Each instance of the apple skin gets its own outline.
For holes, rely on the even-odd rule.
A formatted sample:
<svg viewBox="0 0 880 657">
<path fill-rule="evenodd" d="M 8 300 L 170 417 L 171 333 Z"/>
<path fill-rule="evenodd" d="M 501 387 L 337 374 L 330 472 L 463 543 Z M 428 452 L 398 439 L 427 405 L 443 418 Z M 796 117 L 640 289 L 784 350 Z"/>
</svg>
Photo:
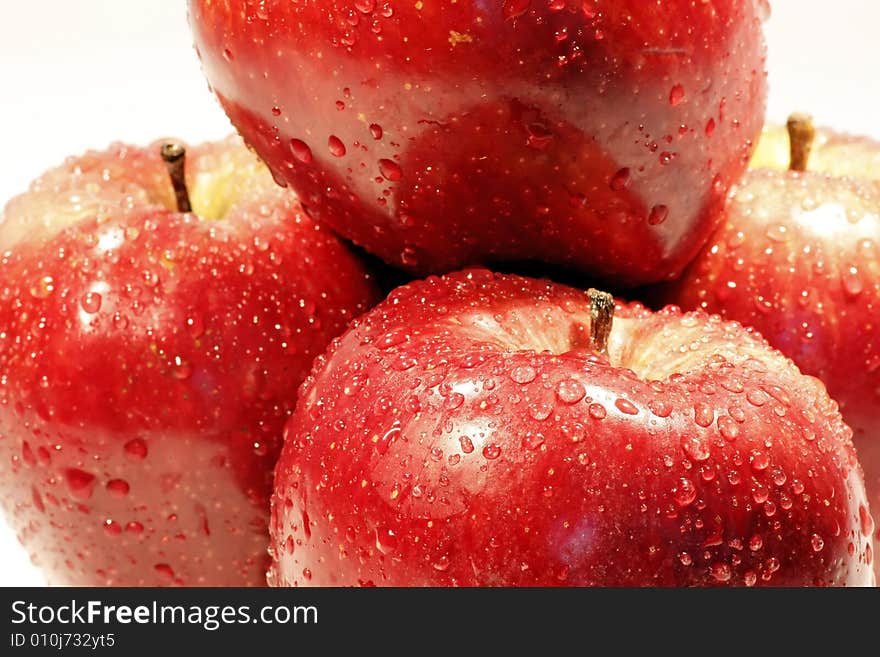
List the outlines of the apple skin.
<svg viewBox="0 0 880 657">
<path fill-rule="evenodd" d="M 194 207 L 212 215 L 207 218 L 173 211 L 173 193 L 156 146 L 145 149 L 123 145 L 72 159 L 35 182 L 30 191 L 7 204 L 0 234 L 0 506 L 24 546 L 52 584 L 140 586 L 165 585 L 265 585 L 268 507 L 273 467 L 280 449 L 282 425 L 295 404 L 295 391 L 314 359 L 351 319 L 376 300 L 377 291 L 363 266 L 339 239 L 304 215 L 294 195 L 277 187 L 262 164 L 237 140 L 191 148 L 187 170 Z"/>
<path fill-rule="evenodd" d="M 585 292 L 544 281 L 475 270 L 405 285 L 360 319 L 320 358 L 302 388 L 296 412 L 288 421 L 272 499 L 270 586 L 496 586 L 872 585 L 871 519 L 850 433 L 819 380 L 806 376 L 750 329 L 701 313 L 684 314 L 672 306 L 655 314 L 638 305 L 618 305 L 607 359 L 589 349 L 590 310 Z"/>
<path fill-rule="evenodd" d="M 761 25 L 767 4 L 748 0 L 638 2 L 634 0 L 465 2 L 407 2 L 355 0 L 298 3 L 276 0 L 250 4 L 189 0 L 190 20 L 205 74 L 235 126 L 273 170 L 277 179 L 297 190 L 311 215 L 387 262 L 417 274 L 443 273 L 466 265 L 529 260 L 566 266 L 628 286 L 678 275 L 713 230 L 727 190 L 744 171 L 763 122 L 766 93 L 765 50 Z"/>
<path fill-rule="evenodd" d="M 749 172 L 732 197 L 722 224 L 681 279 L 663 287 L 653 295 L 662 303 L 674 303 L 688 309 L 700 308 L 754 327 L 775 347 L 792 359 L 802 371 L 822 379 L 854 433 L 854 442 L 863 467 L 872 510 L 880 507 L 880 294 L 880 188 L 874 180 L 843 177 L 812 171 L 802 173 L 757 169 Z M 853 161 L 868 162 L 871 154 L 879 164 L 880 144 L 850 140 L 848 157 L 838 159 L 829 154 L 824 157 L 822 139 L 811 161 L 833 173 L 846 173 Z M 872 173 L 880 178 L 880 167 Z"/>
</svg>

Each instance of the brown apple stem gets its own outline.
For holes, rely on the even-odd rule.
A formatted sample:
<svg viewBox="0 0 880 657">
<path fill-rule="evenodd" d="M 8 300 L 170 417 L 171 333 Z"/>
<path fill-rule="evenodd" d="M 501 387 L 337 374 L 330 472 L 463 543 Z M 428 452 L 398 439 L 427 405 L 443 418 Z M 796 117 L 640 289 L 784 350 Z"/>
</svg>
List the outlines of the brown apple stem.
<svg viewBox="0 0 880 657">
<path fill-rule="evenodd" d="M 811 116 L 803 113 L 794 113 L 788 119 L 787 124 L 790 146 L 790 163 L 789 167 L 790 171 L 802 172 L 806 171 L 815 136 L 815 127 Z"/>
<path fill-rule="evenodd" d="M 179 143 L 173 142 L 165 142 L 161 148 L 161 156 L 166 164 L 167 170 L 175 193 L 177 208 L 180 213 L 188 213 L 192 211 L 189 195 L 185 179 L 185 166 L 186 150 L 184 146 Z"/>
<path fill-rule="evenodd" d="M 607 355 L 609 338 L 612 328 L 615 306 L 614 298 L 611 294 L 591 288 L 588 292 L 590 303 L 591 319 L 590 336 L 593 350 L 602 355 Z"/>
</svg>

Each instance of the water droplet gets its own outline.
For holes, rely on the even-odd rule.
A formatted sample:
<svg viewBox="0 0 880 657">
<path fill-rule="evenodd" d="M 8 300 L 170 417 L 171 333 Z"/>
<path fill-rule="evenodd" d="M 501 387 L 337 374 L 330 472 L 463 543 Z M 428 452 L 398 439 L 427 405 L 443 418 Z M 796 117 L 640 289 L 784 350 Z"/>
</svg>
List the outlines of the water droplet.
<svg viewBox="0 0 880 657">
<path fill-rule="evenodd" d="M 121 534 L 123 530 L 120 524 L 110 519 L 104 521 L 103 525 L 105 533 L 110 536 L 117 536 Z"/>
<path fill-rule="evenodd" d="M 683 450 L 689 458 L 696 462 L 702 462 L 708 460 L 710 456 L 710 450 L 708 444 L 700 438 L 695 436 L 683 436 L 680 443 Z"/>
<path fill-rule="evenodd" d="M 135 521 L 130 521 L 126 526 L 126 531 L 135 535 L 143 533 L 144 527 L 142 523 Z"/>
<path fill-rule="evenodd" d="M 630 401 L 624 398 L 618 398 L 615 402 L 616 408 L 622 413 L 626 415 L 638 415 L 639 409 Z"/>
<path fill-rule="evenodd" d="M 648 405 L 649 410 L 656 416 L 662 418 L 668 418 L 672 411 L 672 405 L 666 400 L 658 398 L 650 401 Z"/>
<path fill-rule="evenodd" d="M 80 304 L 82 308 L 86 313 L 93 314 L 97 313 L 101 309 L 102 299 L 101 295 L 95 292 L 87 292 L 81 299 Z"/>
<path fill-rule="evenodd" d="M 648 224 L 654 226 L 662 224 L 668 218 L 669 210 L 666 205 L 656 205 L 651 210 L 648 219 Z"/>
<path fill-rule="evenodd" d="M 36 458 L 27 440 L 22 442 L 21 455 L 22 461 L 28 466 L 32 467 L 36 465 Z"/>
<path fill-rule="evenodd" d="M 370 130 L 372 137 L 376 140 L 381 140 L 383 136 L 383 130 L 381 126 L 375 123 L 370 125 Z"/>
<path fill-rule="evenodd" d="M 469 437 L 465 436 L 461 436 L 459 439 L 460 447 L 463 453 L 468 454 L 472 453 L 474 450 L 474 445 L 472 441 Z"/>
<path fill-rule="evenodd" d="M 858 268 L 853 265 L 848 267 L 844 267 L 841 273 L 841 282 L 844 292 L 851 298 L 857 297 L 864 291 L 864 285 L 861 277 Z"/>
<path fill-rule="evenodd" d="M 714 409 L 706 403 L 698 402 L 694 406 L 694 416 L 696 424 L 702 427 L 709 427 L 714 422 L 715 418 Z"/>
<path fill-rule="evenodd" d="M 746 398 L 753 406 L 760 407 L 764 405 L 771 398 L 767 393 L 760 389 L 755 388 L 750 390 L 746 394 Z"/>
<path fill-rule="evenodd" d="M 124 445 L 124 450 L 129 457 L 136 460 L 142 460 L 148 455 L 148 447 L 144 440 L 137 438 L 129 441 Z"/>
<path fill-rule="evenodd" d="M 678 485 L 673 491 L 673 498 L 678 506 L 685 507 L 693 503 L 696 498 L 696 489 L 693 483 L 688 478 L 681 478 Z"/>
<path fill-rule="evenodd" d="M 677 84 L 670 89 L 669 100 L 670 105 L 674 107 L 680 105 L 684 101 L 685 97 L 685 90 L 682 84 Z"/>
<path fill-rule="evenodd" d="M 537 402 L 530 405 L 528 411 L 531 418 L 535 420 L 542 421 L 548 418 L 552 414 L 553 406 L 550 402 L 542 401 L 541 402 Z"/>
<path fill-rule="evenodd" d="M 681 552 L 678 556 L 680 563 L 685 566 L 690 566 L 693 562 L 691 555 L 687 552 Z"/>
<path fill-rule="evenodd" d="M 545 442 L 545 437 L 539 432 L 528 432 L 523 439 L 523 446 L 530 451 L 538 450 Z"/>
<path fill-rule="evenodd" d="M 820 552 L 824 547 L 824 541 L 821 536 L 817 534 L 813 534 L 811 538 L 811 543 L 812 547 L 815 552 Z"/>
<path fill-rule="evenodd" d="M 45 505 L 41 496 L 36 486 L 32 486 L 31 491 L 31 496 L 34 506 L 39 512 L 44 513 L 45 511 Z"/>
<path fill-rule="evenodd" d="M 573 379 L 566 379 L 559 382 L 556 389 L 556 396 L 563 404 L 574 404 L 583 399 L 586 393 L 584 386 L 579 382 Z"/>
<path fill-rule="evenodd" d="M 590 403 L 588 412 L 591 418 L 598 420 L 602 420 L 607 416 L 607 412 L 604 406 L 598 403 Z"/>
<path fill-rule="evenodd" d="M 752 450 L 749 457 L 751 468 L 757 472 L 765 471 L 770 464 L 770 458 L 766 453 L 759 450 Z"/>
<path fill-rule="evenodd" d="M 86 500 L 90 498 L 92 494 L 96 479 L 94 475 L 76 468 L 69 468 L 64 471 L 64 477 L 69 490 L 73 497 L 80 500 Z"/>
<path fill-rule="evenodd" d="M 296 159 L 305 164 L 311 164 L 313 161 L 313 156 L 310 148 L 304 141 L 295 138 L 290 140 L 290 150 Z"/>
<path fill-rule="evenodd" d="M 510 374 L 510 378 L 515 382 L 519 384 L 526 384 L 531 382 L 536 378 L 537 374 L 536 370 L 530 366 L 520 366 L 513 369 Z"/>
<path fill-rule="evenodd" d="M 382 176 L 387 180 L 391 182 L 396 182 L 401 180 L 403 173 L 401 167 L 393 161 L 389 159 L 379 159 L 379 170 Z"/>
<path fill-rule="evenodd" d="M 622 191 L 628 186 L 630 179 L 630 168 L 622 168 L 616 172 L 611 179 L 609 185 L 612 190 L 617 191 Z"/>
<path fill-rule="evenodd" d="M 874 527 L 874 522 L 869 511 L 865 505 L 860 505 L 859 509 L 860 529 L 863 536 L 868 537 L 872 535 Z"/>
<path fill-rule="evenodd" d="M 500 456 L 501 452 L 501 448 L 497 444 L 491 443 L 485 446 L 482 451 L 482 456 L 488 460 L 495 460 Z"/>
<path fill-rule="evenodd" d="M 154 565 L 154 571 L 164 580 L 168 582 L 172 582 L 175 577 L 174 571 L 170 565 L 165 563 L 161 563 Z"/>
<path fill-rule="evenodd" d="M 710 118 L 707 122 L 705 128 L 705 135 L 711 138 L 715 131 L 716 127 L 716 123 L 714 118 Z"/>
<path fill-rule="evenodd" d="M 106 485 L 107 492 L 116 497 L 124 497 L 130 492 L 130 486 L 127 481 L 120 479 L 112 479 Z"/>
<path fill-rule="evenodd" d="M 717 582 L 728 582 L 731 578 L 732 575 L 730 566 L 727 563 L 714 563 L 710 568 L 710 574 Z"/>
<path fill-rule="evenodd" d="M 735 440 L 739 435 L 740 430 L 736 422 L 729 416 L 722 416 L 718 418 L 717 423 L 720 433 L 724 439 L 731 442 Z"/>
<path fill-rule="evenodd" d="M 328 147 L 332 156 L 336 157 L 342 157 L 346 155 L 346 148 L 343 142 L 336 135 L 331 135 L 328 140 Z"/>
<path fill-rule="evenodd" d="M 776 486 L 782 486 L 786 483 L 787 479 L 785 472 L 781 469 L 777 469 L 773 472 L 771 477 L 773 482 Z"/>
<path fill-rule="evenodd" d="M 769 498 L 769 490 L 764 486 L 758 483 L 752 491 L 752 497 L 756 504 L 764 504 Z"/>
</svg>

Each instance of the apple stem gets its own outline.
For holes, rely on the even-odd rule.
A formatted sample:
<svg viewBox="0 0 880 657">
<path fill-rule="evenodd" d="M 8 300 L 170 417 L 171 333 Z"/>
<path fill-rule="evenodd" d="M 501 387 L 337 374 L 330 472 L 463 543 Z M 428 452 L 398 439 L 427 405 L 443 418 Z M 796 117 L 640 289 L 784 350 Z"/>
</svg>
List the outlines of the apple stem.
<svg viewBox="0 0 880 657">
<path fill-rule="evenodd" d="M 608 355 L 608 344 L 613 322 L 615 306 L 614 298 L 611 294 L 592 288 L 588 290 L 590 304 L 591 324 L 590 328 L 592 348 L 600 355 Z"/>
<path fill-rule="evenodd" d="M 790 146 L 790 162 L 789 167 L 790 171 L 802 172 L 806 171 L 815 136 L 815 129 L 812 117 L 808 114 L 794 113 L 788 119 L 787 124 Z"/>
<path fill-rule="evenodd" d="M 175 193 L 177 208 L 180 213 L 188 213 L 192 211 L 189 195 L 185 179 L 185 167 L 186 149 L 182 144 L 175 142 L 165 142 L 161 148 L 161 156 L 166 164 L 167 170 Z"/>
</svg>

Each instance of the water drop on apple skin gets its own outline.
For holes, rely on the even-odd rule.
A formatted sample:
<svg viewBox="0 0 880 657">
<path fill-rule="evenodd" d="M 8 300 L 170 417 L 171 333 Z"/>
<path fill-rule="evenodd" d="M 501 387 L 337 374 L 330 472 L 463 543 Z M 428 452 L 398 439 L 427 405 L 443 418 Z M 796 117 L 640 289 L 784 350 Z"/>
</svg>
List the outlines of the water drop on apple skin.
<svg viewBox="0 0 880 657">
<path fill-rule="evenodd" d="M 143 439 L 136 438 L 125 443 L 124 450 L 128 457 L 134 460 L 141 460 L 145 459 L 149 451 L 146 443 Z"/>
<path fill-rule="evenodd" d="M 291 152 L 298 161 L 304 164 L 311 164 L 313 161 L 313 157 L 312 152 L 307 143 L 300 139 L 294 138 L 289 143 Z"/>
<path fill-rule="evenodd" d="M 344 157 L 346 154 L 346 147 L 340 138 L 334 135 L 331 135 L 328 140 L 328 147 L 332 156 L 337 157 Z"/>
<path fill-rule="evenodd" d="M 628 168 L 620 168 L 610 180 L 609 185 L 612 190 L 620 192 L 626 189 L 630 182 L 631 174 L 631 170 Z"/>
<path fill-rule="evenodd" d="M 383 158 L 379 160 L 379 172 L 384 179 L 391 182 L 397 182 L 401 180 L 403 176 L 403 172 L 400 166 L 392 160 Z"/>
<path fill-rule="evenodd" d="M 92 496 L 96 480 L 95 475 L 77 468 L 69 468 L 64 471 L 64 477 L 71 495 L 78 500 L 88 500 Z"/>
</svg>

